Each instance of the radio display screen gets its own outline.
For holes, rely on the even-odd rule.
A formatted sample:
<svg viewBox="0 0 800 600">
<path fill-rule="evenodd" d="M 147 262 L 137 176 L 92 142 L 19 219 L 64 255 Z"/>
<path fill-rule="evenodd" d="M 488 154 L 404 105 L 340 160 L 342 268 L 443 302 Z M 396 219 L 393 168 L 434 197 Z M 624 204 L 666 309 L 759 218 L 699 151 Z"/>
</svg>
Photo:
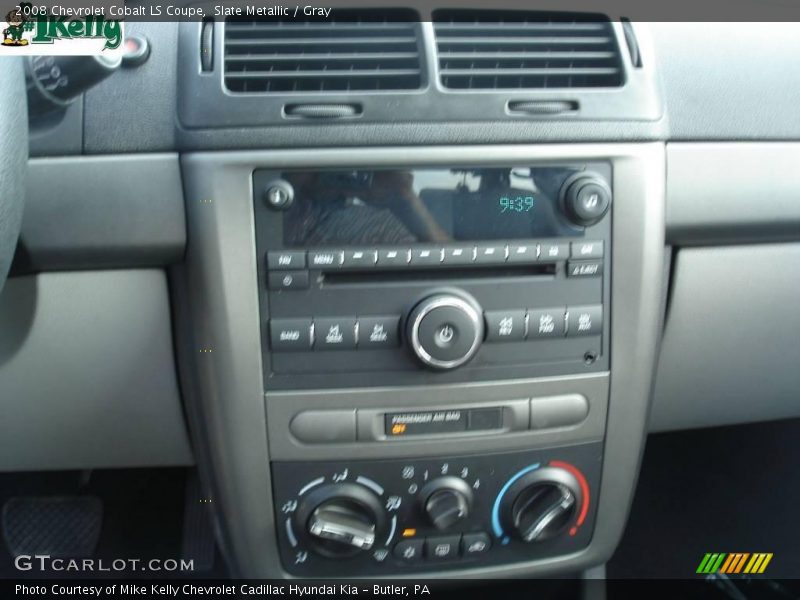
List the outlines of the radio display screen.
<svg viewBox="0 0 800 600">
<path fill-rule="evenodd" d="M 524 239 L 583 235 L 583 230 L 572 226 L 564 217 L 558 206 L 558 197 L 562 184 L 576 169 L 560 167 L 507 167 L 448 169 L 338 170 L 289 171 L 280 174 L 294 188 L 294 202 L 285 213 L 283 221 L 283 244 L 287 247 L 306 247 L 457 242 L 508 239 Z"/>
</svg>

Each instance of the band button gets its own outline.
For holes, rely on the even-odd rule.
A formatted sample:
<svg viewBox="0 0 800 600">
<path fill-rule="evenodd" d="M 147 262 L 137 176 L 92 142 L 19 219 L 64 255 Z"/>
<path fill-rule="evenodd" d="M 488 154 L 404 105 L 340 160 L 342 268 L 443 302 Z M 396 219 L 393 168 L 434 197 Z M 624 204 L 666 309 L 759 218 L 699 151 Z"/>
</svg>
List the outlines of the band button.
<svg viewBox="0 0 800 600">
<path fill-rule="evenodd" d="M 274 351 L 305 351 L 310 349 L 311 345 L 311 331 L 312 323 L 311 319 L 272 319 L 270 322 L 270 338 L 271 346 Z"/>
</svg>

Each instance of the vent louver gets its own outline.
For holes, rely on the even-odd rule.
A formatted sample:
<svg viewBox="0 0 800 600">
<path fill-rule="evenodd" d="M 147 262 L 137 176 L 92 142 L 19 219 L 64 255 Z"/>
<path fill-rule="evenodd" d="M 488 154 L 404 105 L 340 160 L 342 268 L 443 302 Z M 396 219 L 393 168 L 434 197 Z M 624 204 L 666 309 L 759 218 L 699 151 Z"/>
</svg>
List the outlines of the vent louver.
<svg viewBox="0 0 800 600">
<path fill-rule="evenodd" d="M 600 15 L 511 11 L 444 10 L 433 13 L 441 83 L 445 88 L 466 90 L 620 87 L 624 81 L 619 50 L 611 23 Z"/>
<path fill-rule="evenodd" d="M 340 92 L 420 89 L 422 81 L 418 17 L 413 11 L 397 10 L 336 11 L 334 20 L 254 20 L 228 19 L 225 24 L 224 53 L 224 82 L 229 91 L 239 93 L 334 93 Z"/>
</svg>

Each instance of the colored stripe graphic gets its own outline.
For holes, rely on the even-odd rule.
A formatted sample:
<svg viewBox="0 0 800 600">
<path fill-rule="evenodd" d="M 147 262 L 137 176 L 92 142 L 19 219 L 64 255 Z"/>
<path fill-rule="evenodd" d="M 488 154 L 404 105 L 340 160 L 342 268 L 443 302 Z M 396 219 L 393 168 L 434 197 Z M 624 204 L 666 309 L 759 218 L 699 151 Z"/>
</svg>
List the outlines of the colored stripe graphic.
<svg viewBox="0 0 800 600">
<path fill-rule="evenodd" d="M 720 573 L 732 574 L 733 573 L 739 573 L 744 565 L 745 560 L 749 557 L 749 553 L 731 553 L 720 569 Z"/>
<path fill-rule="evenodd" d="M 699 574 L 711 574 L 715 573 L 734 574 L 742 573 L 744 568 L 744 573 L 751 574 L 762 574 L 773 557 L 773 553 L 706 553 L 700 563 L 696 571 Z"/>
<path fill-rule="evenodd" d="M 745 568 L 744 573 L 759 574 L 764 572 L 767 566 L 773 557 L 773 553 L 754 553 L 751 559 Z"/>
<path fill-rule="evenodd" d="M 707 553 L 696 571 L 698 573 L 705 574 L 716 573 L 726 556 L 726 553 Z"/>
</svg>

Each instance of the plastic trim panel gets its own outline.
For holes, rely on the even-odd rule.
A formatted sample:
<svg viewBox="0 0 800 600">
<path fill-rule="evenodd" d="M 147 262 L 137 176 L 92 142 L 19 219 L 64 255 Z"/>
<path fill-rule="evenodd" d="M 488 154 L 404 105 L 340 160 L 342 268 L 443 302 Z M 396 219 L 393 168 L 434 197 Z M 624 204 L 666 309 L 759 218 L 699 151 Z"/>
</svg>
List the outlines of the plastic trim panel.
<svg viewBox="0 0 800 600">
<path fill-rule="evenodd" d="M 225 542 L 240 574 L 252 577 L 276 577 L 286 575 L 280 570 L 275 542 L 261 355 L 251 181 L 253 169 L 267 163 L 276 167 L 395 166 L 410 162 L 407 148 L 366 148 L 273 152 L 196 153 L 183 156 L 189 239 L 186 274 L 189 315 L 197 344 L 213 346 L 213 352 L 191 354 L 198 379 L 188 407 L 204 426 L 193 433 L 208 453 L 215 486 L 215 503 L 222 519 Z M 590 547 L 577 553 L 500 568 L 477 568 L 449 573 L 454 577 L 534 576 L 578 570 L 607 561 L 622 533 L 635 484 L 646 428 L 662 306 L 662 277 L 664 257 L 664 145 L 663 144 L 417 147 L 413 154 L 414 165 L 455 165 L 461 163 L 501 164 L 522 161 L 612 159 L 615 195 L 613 233 L 611 344 L 612 363 L 605 454 L 595 534 Z"/>
</svg>

